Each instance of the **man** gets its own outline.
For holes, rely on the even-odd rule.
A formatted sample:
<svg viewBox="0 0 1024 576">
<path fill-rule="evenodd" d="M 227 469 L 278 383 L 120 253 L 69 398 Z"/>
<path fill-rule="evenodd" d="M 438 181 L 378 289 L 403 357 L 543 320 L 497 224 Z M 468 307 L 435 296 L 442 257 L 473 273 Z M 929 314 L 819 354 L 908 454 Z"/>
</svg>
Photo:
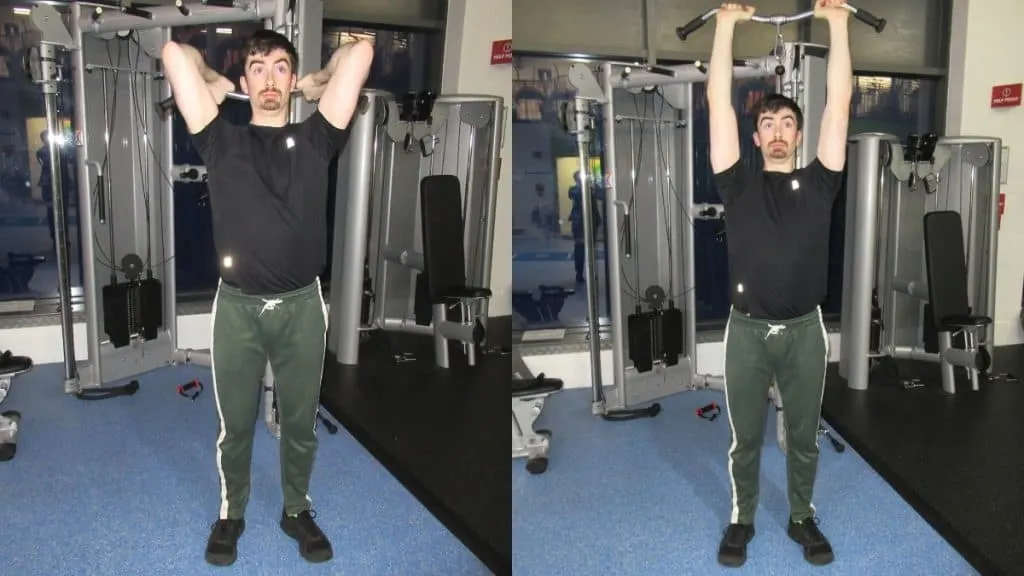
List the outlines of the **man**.
<svg viewBox="0 0 1024 576">
<path fill-rule="evenodd" d="M 577 284 L 582 284 L 584 280 L 585 263 L 585 243 L 583 219 L 583 204 L 582 187 L 579 170 L 574 175 L 574 183 L 567 192 L 571 202 L 571 208 L 569 217 L 574 245 L 574 258 L 575 280 Z M 605 200 L 604 188 L 591 180 L 589 190 L 591 197 L 593 233 L 595 249 L 598 241 L 598 232 L 602 223 L 600 208 Z"/>
<path fill-rule="evenodd" d="M 796 102 L 777 94 L 765 97 L 757 109 L 755 141 L 764 159 L 763 172 L 742 165 L 736 115 L 732 105 L 732 42 L 736 24 L 753 16 L 753 8 L 726 3 L 718 13 L 707 88 L 710 120 L 710 159 L 718 190 L 725 207 L 733 306 L 725 334 L 725 392 L 732 438 L 728 462 L 732 493 L 731 518 L 719 548 L 718 562 L 729 567 L 745 563 L 747 543 L 754 537 L 754 517 L 758 499 L 759 464 L 767 414 L 766 398 L 773 379 L 781 392 L 786 424 L 789 507 L 788 535 L 802 547 L 806 560 L 819 566 L 833 561 L 832 546 L 818 528 L 812 498 L 818 458 L 817 434 L 827 361 L 828 341 L 819 306 L 826 296 L 828 252 L 832 206 L 842 185 L 852 88 L 852 73 L 847 26 L 849 13 L 838 0 L 817 0 L 814 15 L 828 20 L 831 38 L 827 76 L 827 97 L 816 156 L 805 168 L 795 169 L 795 154 L 802 137 L 803 116 Z"/>
<path fill-rule="evenodd" d="M 218 106 L 235 84 L 208 68 L 195 48 L 171 42 L 162 51 L 163 64 L 179 110 L 206 165 L 221 278 L 213 308 L 211 356 L 213 387 L 219 420 L 216 455 L 221 497 L 219 517 L 207 542 L 206 560 L 213 565 L 231 565 L 237 558 L 237 541 L 245 529 L 244 514 L 249 495 L 251 455 L 263 372 L 269 358 L 276 379 L 281 430 L 280 451 L 284 504 L 280 525 L 284 533 L 298 541 L 300 553 L 308 562 L 325 562 L 334 556 L 329 541 L 314 521 L 308 491 L 317 446 L 316 421 L 324 356 L 327 316 L 318 276 L 326 264 L 326 213 L 328 164 L 348 140 L 347 130 L 373 58 L 372 45 L 361 41 L 338 48 L 326 68 L 296 81 L 298 59 L 295 47 L 281 34 L 260 30 L 245 44 L 246 61 L 240 85 L 251 101 L 252 119 L 248 126 L 232 125 L 218 115 Z M 319 107 L 301 124 L 288 124 L 291 94 L 295 88 Z"/>
</svg>

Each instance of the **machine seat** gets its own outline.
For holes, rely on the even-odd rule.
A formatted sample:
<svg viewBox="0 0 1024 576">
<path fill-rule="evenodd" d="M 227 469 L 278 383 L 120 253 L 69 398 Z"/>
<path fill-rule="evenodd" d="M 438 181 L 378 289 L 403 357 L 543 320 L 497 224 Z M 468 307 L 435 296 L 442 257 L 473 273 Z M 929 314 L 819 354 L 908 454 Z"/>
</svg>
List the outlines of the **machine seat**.
<svg viewBox="0 0 1024 576">
<path fill-rule="evenodd" d="M 543 373 L 532 379 L 513 378 L 511 386 L 512 392 L 512 398 L 522 398 L 534 396 L 547 395 L 560 391 L 563 387 L 563 381 L 560 379 L 546 378 Z"/>
<path fill-rule="evenodd" d="M 967 328 L 978 328 L 991 325 L 993 321 L 991 318 L 983 316 L 963 315 L 953 315 L 942 318 L 941 324 L 945 330 L 957 330 Z"/>
<path fill-rule="evenodd" d="M 448 301 L 456 301 L 490 298 L 492 294 L 491 290 L 487 288 L 467 286 L 454 286 L 439 290 L 437 297 L 441 300 Z"/>
<path fill-rule="evenodd" d="M 464 239 L 463 205 L 461 186 L 457 177 L 449 175 L 434 175 L 425 177 L 421 180 L 421 211 L 423 234 L 423 250 L 428 292 L 431 302 L 438 304 L 490 298 L 492 292 L 488 288 L 467 286 Z"/>
</svg>

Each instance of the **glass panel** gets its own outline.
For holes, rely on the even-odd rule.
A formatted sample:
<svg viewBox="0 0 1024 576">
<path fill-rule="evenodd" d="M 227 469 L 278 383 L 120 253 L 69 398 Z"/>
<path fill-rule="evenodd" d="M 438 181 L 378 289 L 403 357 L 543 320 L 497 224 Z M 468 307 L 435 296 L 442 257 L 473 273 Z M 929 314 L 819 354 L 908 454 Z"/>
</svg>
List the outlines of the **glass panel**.
<svg viewBox="0 0 1024 576">
<path fill-rule="evenodd" d="M 0 27 L 0 248 L 0 301 L 25 301 L 24 306 L 7 304 L 11 311 L 31 311 L 35 299 L 57 297 L 58 283 L 54 236 L 53 191 L 49 170 L 51 159 L 46 141 L 47 133 L 44 100 L 40 89 L 28 80 L 23 66 L 26 50 L 41 40 L 39 34 L 26 15 L 16 12 L 5 18 Z M 60 168 L 67 222 L 72 295 L 80 296 L 82 292 L 81 247 L 78 230 L 76 161 L 72 121 L 74 110 L 73 86 L 69 79 L 61 83 L 55 106 L 62 131 L 55 135 L 60 151 Z M 65 52 L 60 63 L 65 71 L 70 71 L 70 56 Z"/>
<path fill-rule="evenodd" d="M 516 58 L 513 91 L 512 157 L 513 201 L 513 320 L 515 329 L 586 326 L 587 322 L 586 290 L 582 281 L 583 245 L 578 188 L 575 183 L 575 173 L 579 170 L 577 144 L 558 122 L 557 113 L 560 106 L 575 96 L 567 77 L 570 61 L 554 59 Z M 604 255 L 604 226 L 599 224 L 597 230 L 599 293 L 599 307 L 603 323 L 608 321 L 607 276 Z M 590 152 L 596 182 L 604 181 L 599 129 Z M 596 209 L 599 222 L 604 208 L 599 202 Z"/>
</svg>

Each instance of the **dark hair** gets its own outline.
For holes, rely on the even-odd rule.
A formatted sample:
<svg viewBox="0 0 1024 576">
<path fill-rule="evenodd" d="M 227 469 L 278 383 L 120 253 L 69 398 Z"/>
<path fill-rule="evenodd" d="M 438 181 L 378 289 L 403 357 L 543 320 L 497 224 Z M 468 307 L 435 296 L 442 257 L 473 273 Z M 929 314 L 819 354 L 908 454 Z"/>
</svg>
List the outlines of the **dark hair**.
<svg viewBox="0 0 1024 576">
<path fill-rule="evenodd" d="M 283 35 L 274 31 L 265 29 L 261 29 L 254 32 L 246 42 L 244 48 L 245 57 L 260 55 L 266 55 L 277 49 L 283 50 L 288 54 L 293 73 L 297 73 L 298 65 L 298 54 L 294 45 Z"/>
<path fill-rule="evenodd" d="M 768 113 L 773 114 L 783 110 L 788 110 L 793 113 L 796 121 L 798 130 L 802 130 L 804 121 L 803 114 L 798 104 L 790 98 L 778 93 L 765 95 L 755 107 L 754 112 L 754 124 L 755 132 L 758 128 L 762 115 Z"/>
</svg>

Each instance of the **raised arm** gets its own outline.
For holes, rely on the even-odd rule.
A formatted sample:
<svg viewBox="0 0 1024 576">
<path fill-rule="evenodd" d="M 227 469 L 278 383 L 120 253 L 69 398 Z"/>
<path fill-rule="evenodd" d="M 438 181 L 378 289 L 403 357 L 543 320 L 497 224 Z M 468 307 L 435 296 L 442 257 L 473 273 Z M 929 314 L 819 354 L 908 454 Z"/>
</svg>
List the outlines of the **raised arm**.
<svg viewBox="0 0 1024 576">
<path fill-rule="evenodd" d="M 827 19 L 830 31 L 830 47 L 826 74 L 827 90 L 827 99 L 820 130 L 817 154 L 819 160 L 824 167 L 835 172 L 841 172 L 845 166 L 849 122 L 853 84 L 853 75 L 848 31 L 849 11 L 841 6 L 842 0 L 817 0 L 815 11 L 818 16 Z"/>
<path fill-rule="evenodd" d="M 368 77 L 373 58 L 373 45 L 362 40 L 341 46 L 336 50 L 325 68 L 302 78 L 296 86 L 310 100 L 319 100 L 318 110 L 333 127 L 340 130 L 346 129 L 355 111 L 360 93 Z"/>
<path fill-rule="evenodd" d="M 713 172 L 717 174 L 734 166 L 740 159 L 740 149 L 738 123 L 732 101 L 733 37 L 737 22 L 748 19 L 753 15 L 754 9 L 736 4 L 723 4 L 716 17 L 716 27 L 708 73 L 707 88 L 710 134 L 710 161 Z"/>
<path fill-rule="evenodd" d="M 234 84 L 207 66 L 199 52 L 191 46 L 169 41 L 162 49 L 162 60 L 164 72 L 170 83 L 176 106 L 184 119 L 191 134 L 199 133 L 217 116 L 219 104 L 223 101 L 227 93 L 234 88 Z"/>
</svg>

